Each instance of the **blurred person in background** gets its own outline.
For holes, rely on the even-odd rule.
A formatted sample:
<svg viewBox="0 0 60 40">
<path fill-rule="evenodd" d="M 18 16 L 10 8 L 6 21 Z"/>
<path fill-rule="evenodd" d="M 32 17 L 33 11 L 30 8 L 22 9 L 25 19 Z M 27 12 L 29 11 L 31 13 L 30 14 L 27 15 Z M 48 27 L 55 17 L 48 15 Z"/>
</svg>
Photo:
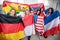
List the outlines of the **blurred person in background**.
<svg viewBox="0 0 60 40">
<path fill-rule="evenodd" d="M 16 15 L 17 16 L 19 16 L 24 17 L 25 15 L 25 8 L 20 6 L 18 6 L 19 13 L 18 11 Z"/>
</svg>

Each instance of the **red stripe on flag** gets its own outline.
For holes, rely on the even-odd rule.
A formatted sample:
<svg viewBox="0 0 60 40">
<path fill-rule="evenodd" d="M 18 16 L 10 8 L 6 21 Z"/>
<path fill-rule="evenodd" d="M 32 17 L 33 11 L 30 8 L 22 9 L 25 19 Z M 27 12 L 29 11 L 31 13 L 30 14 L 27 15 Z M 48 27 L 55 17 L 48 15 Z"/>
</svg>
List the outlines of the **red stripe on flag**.
<svg viewBox="0 0 60 40">
<path fill-rule="evenodd" d="M 48 36 L 57 34 L 58 32 L 58 26 L 55 26 L 55 27 L 51 29 L 46 31 L 43 35 L 45 36 L 43 37 L 48 37 Z"/>
<path fill-rule="evenodd" d="M 24 17 L 23 21 L 25 26 L 28 26 L 34 24 L 34 19 L 32 15 L 28 15 Z"/>
<path fill-rule="evenodd" d="M 19 32 L 19 31 L 23 31 L 24 29 L 22 23 L 13 24 L 5 23 L 1 23 L 0 26 L 2 28 L 2 32 L 6 34 Z"/>
</svg>

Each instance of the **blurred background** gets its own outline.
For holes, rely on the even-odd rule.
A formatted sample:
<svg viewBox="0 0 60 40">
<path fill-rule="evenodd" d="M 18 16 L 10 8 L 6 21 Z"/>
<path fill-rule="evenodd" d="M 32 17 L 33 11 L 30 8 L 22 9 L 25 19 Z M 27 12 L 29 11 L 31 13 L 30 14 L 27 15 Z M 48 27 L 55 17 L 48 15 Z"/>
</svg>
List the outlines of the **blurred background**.
<svg viewBox="0 0 60 40">
<path fill-rule="evenodd" d="M 0 0 L 0 5 L 2 5 L 3 1 L 5 1 L 16 2 L 26 4 L 31 4 L 40 3 L 44 3 L 46 9 L 50 7 L 53 7 L 55 9 L 60 10 L 59 6 L 60 8 L 60 0 L 28 0 L 30 1 L 26 0 Z"/>
<path fill-rule="evenodd" d="M 48 7 L 53 7 L 54 9 L 59 11 L 60 13 L 60 0 L 0 0 L 0 12 L 2 12 L 2 7 L 3 1 L 5 1 L 16 2 L 26 4 L 31 4 L 40 3 L 44 3 L 45 9 L 50 8 Z M 47 38 L 46 39 L 42 37 L 40 37 L 40 39 L 35 35 L 34 34 L 31 38 L 31 40 L 60 40 L 60 32 L 59 34 L 52 36 L 50 36 Z M 22 39 L 25 40 L 27 40 L 27 38 Z"/>
</svg>

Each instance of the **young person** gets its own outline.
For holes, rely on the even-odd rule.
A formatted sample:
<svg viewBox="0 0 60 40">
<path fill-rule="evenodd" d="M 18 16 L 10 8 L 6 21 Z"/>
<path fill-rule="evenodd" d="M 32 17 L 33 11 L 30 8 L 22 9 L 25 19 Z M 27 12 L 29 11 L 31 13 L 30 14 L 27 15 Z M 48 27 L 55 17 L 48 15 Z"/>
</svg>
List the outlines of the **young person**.
<svg viewBox="0 0 60 40">
<path fill-rule="evenodd" d="M 16 16 L 16 11 L 13 9 L 11 9 L 9 13 L 9 16 Z M 22 16 L 17 16 L 20 17 Z M 24 27 L 24 22 L 23 25 Z M 22 40 L 21 38 L 20 40 Z"/>
<path fill-rule="evenodd" d="M 46 13 L 46 17 L 47 17 L 54 12 L 54 9 L 53 8 L 49 8 L 48 12 Z"/>
<path fill-rule="evenodd" d="M 49 15 L 53 14 L 54 10 L 53 8 L 49 8 L 45 11 L 46 17 L 46 19 Z M 43 36 L 46 38 L 48 37 L 46 36 L 46 34 L 47 36 L 46 31 Z M 50 35 L 50 33 L 53 35 L 51 32 L 47 35 Z M 51 30 L 50 29 L 50 31 L 51 31 Z"/>
<path fill-rule="evenodd" d="M 25 8 L 20 6 L 18 6 L 19 13 L 18 11 L 16 14 L 16 16 L 19 16 L 24 17 L 25 15 Z"/>
<path fill-rule="evenodd" d="M 34 15 L 34 19 L 35 27 L 36 32 L 39 37 L 40 40 L 40 36 L 42 36 L 44 32 L 44 22 L 45 16 L 43 8 L 41 8 L 38 10 L 37 11 Z"/>
<path fill-rule="evenodd" d="M 24 20 L 25 26 L 25 35 L 27 36 L 28 40 L 30 40 L 32 34 L 33 36 L 34 32 L 34 23 L 33 14 L 31 13 L 30 12 L 28 9 L 26 9 L 25 14 L 25 16 L 23 20 Z"/>
<path fill-rule="evenodd" d="M 28 16 L 30 14 L 29 10 L 26 9 L 25 14 L 25 16 Z M 30 40 L 31 36 L 27 36 L 27 39 Z"/>
<path fill-rule="evenodd" d="M 11 9 L 8 15 L 12 16 L 16 16 L 16 11 L 13 9 Z"/>
</svg>

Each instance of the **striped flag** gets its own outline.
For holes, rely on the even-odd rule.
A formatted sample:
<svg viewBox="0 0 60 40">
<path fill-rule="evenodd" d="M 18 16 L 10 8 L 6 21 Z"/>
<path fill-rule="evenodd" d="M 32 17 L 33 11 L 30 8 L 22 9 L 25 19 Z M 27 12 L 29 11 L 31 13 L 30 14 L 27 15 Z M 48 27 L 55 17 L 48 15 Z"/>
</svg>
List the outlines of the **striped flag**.
<svg viewBox="0 0 60 40">
<path fill-rule="evenodd" d="M 23 20 L 25 27 L 24 32 L 25 30 L 25 36 L 30 36 L 34 34 L 35 34 L 34 22 L 34 20 L 33 15 L 26 15 Z"/>
<path fill-rule="evenodd" d="M 45 22 L 44 25 L 45 30 L 44 35 L 44 37 L 49 37 L 47 36 L 53 35 L 58 33 L 58 29 L 59 19 L 59 13 L 60 12 L 56 11 L 55 12 L 47 17 L 44 22 Z"/>
<path fill-rule="evenodd" d="M 37 20 L 35 24 L 36 31 L 40 34 L 38 35 L 43 35 L 44 31 L 44 20 L 45 16 L 44 13 L 41 13 L 41 14 L 37 16 Z"/>
<path fill-rule="evenodd" d="M 0 40 L 18 40 L 25 37 L 24 35 L 24 31 L 23 22 L 21 17 L 14 17 L 1 14 L 0 15 Z"/>
</svg>

